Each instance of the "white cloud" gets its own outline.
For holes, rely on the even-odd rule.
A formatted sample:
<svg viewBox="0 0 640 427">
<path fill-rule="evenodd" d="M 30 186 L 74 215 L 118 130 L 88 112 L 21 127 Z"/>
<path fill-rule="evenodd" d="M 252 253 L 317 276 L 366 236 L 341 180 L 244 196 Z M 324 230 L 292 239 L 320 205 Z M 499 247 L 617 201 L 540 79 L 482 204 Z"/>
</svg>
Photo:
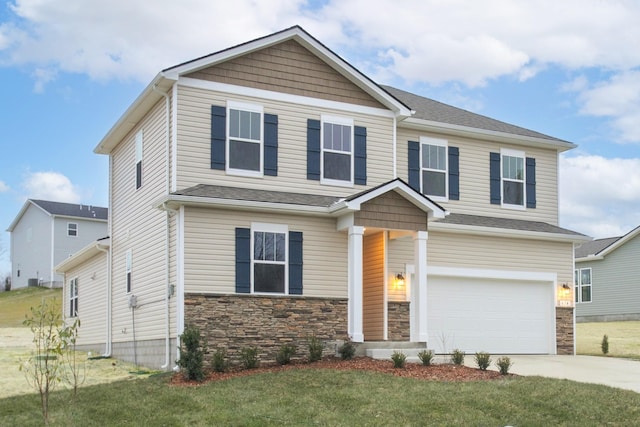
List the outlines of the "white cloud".
<svg viewBox="0 0 640 427">
<path fill-rule="evenodd" d="M 0 193 L 9 191 L 10 187 L 3 181 L 0 181 Z"/>
<path fill-rule="evenodd" d="M 575 157 L 560 157 L 560 203 L 561 225 L 597 238 L 622 235 L 640 224 L 640 159 L 607 158 L 591 155 L 583 155 Z"/>
<path fill-rule="evenodd" d="M 22 185 L 27 194 L 27 198 L 48 200 L 61 202 L 74 203 L 79 203 L 81 199 L 79 190 L 65 175 L 55 172 L 34 172 L 28 174 Z"/>
</svg>

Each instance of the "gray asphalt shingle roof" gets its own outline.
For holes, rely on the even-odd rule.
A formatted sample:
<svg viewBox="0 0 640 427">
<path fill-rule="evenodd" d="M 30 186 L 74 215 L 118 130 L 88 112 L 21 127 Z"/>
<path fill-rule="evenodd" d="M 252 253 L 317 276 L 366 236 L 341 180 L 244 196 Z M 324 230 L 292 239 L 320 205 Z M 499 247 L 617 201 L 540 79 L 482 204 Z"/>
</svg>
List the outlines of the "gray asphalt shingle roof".
<svg viewBox="0 0 640 427">
<path fill-rule="evenodd" d="M 583 234 L 546 223 L 535 221 L 520 220 L 505 218 L 490 217 L 465 214 L 459 214 L 451 213 L 446 218 L 437 221 L 440 223 L 495 228 L 514 230 L 527 231 L 569 235 L 574 236 L 584 236 Z"/>
<path fill-rule="evenodd" d="M 414 118 L 461 126 L 536 138 L 544 139 L 555 142 L 565 143 L 569 146 L 573 145 L 569 142 L 534 131 L 497 120 L 459 108 L 389 86 L 381 85 L 382 88 L 415 111 Z"/>
<path fill-rule="evenodd" d="M 578 258 L 586 257 L 590 255 L 595 255 L 602 251 L 613 244 L 618 241 L 622 237 L 612 237 L 606 238 L 598 239 L 588 242 L 582 244 L 575 249 L 575 257 Z"/>
<path fill-rule="evenodd" d="M 108 216 L 108 208 L 101 207 L 83 204 L 74 204 L 50 201 L 30 199 L 34 203 L 52 215 L 64 216 L 91 219 L 107 220 Z"/>
</svg>

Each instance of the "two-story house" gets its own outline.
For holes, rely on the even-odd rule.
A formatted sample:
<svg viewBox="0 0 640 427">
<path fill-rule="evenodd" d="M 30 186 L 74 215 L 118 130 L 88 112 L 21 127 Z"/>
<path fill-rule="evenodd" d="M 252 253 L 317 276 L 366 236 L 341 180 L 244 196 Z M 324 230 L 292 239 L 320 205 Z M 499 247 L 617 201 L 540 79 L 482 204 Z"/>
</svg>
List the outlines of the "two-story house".
<svg viewBox="0 0 640 427">
<path fill-rule="evenodd" d="M 28 199 L 8 228 L 10 235 L 10 255 L 12 267 L 12 288 L 16 289 L 31 286 L 62 287 L 63 275 L 55 272 L 55 266 L 89 243 L 107 235 L 107 208 L 87 205 Z"/>
<path fill-rule="evenodd" d="M 457 348 L 468 352 L 570 354 L 574 351 L 572 294 L 574 244 L 589 238 L 558 226 L 558 155 L 574 144 L 373 82 L 298 26 L 160 71 L 94 150 L 110 156 L 110 243 L 86 247 L 79 260 L 70 260 L 59 267 L 78 286 L 79 316 L 99 317 L 103 327 L 79 336 L 81 345 L 104 348 L 104 353 L 167 369 L 175 365 L 177 340 L 187 323 L 197 325 L 213 347 L 225 348 L 232 358 L 243 348 L 257 346 L 263 359 L 272 359 L 282 343 L 294 343 L 301 351 L 310 335 L 332 344 L 350 337 L 354 342 L 406 342 L 444 352 Z M 103 277 L 105 282 L 85 280 L 82 275 Z"/>
</svg>

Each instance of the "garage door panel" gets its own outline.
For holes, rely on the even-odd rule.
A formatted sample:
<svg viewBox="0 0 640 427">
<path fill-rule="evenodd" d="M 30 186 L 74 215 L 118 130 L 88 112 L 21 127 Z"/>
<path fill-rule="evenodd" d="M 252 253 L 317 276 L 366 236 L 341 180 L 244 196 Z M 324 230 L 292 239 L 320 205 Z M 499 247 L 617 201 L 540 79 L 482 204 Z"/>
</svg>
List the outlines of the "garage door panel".
<svg viewBox="0 0 640 427">
<path fill-rule="evenodd" d="M 548 283 L 538 282 L 436 277 L 429 277 L 427 294 L 429 346 L 439 353 L 445 353 L 457 348 L 469 353 L 484 351 L 492 353 L 551 353 L 553 322 L 554 317 L 551 311 L 553 304 L 553 287 Z"/>
</svg>

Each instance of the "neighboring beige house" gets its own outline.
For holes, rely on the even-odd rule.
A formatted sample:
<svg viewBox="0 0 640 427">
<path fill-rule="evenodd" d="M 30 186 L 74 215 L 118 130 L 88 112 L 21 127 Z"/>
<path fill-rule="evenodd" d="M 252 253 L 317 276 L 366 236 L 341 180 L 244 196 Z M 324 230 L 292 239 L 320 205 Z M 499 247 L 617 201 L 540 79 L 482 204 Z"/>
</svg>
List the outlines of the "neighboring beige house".
<svg viewBox="0 0 640 427">
<path fill-rule="evenodd" d="M 108 212 L 107 208 L 81 204 L 75 204 L 41 200 L 28 199 L 7 230 L 11 233 L 10 253 L 12 268 L 12 290 L 29 286 L 62 287 L 63 276 L 55 271 L 54 267 L 90 242 L 107 235 L 107 220 Z"/>
<path fill-rule="evenodd" d="M 599 239 L 579 245 L 575 251 L 575 290 L 576 318 L 577 322 L 640 320 L 640 227 L 636 227 L 624 236 Z"/>
<path fill-rule="evenodd" d="M 167 370 L 175 366 L 177 339 L 187 324 L 198 325 L 212 347 L 224 347 L 233 359 L 243 347 L 258 346 L 262 360 L 272 360 L 282 343 L 293 343 L 302 351 L 309 336 L 315 335 L 330 345 L 349 337 L 358 343 L 388 341 L 446 352 L 456 348 L 469 352 L 553 354 L 573 354 L 573 246 L 590 238 L 558 226 L 558 155 L 575 144 L 485 117 L 373 82 L 298 26 L 160 71 L 97 146 L 95 153 L 110 155 L 110 242 L 85 248 L 81 261 L 67 260 L 59 269 L 65 272 L 66 313 L 78 303 L 78 315 L 104 327 L 80 332 L 80 344 L 114 356 Z M 91 301 L 90 293 L 101 295 L 99 303 Z"/>
</svg>

